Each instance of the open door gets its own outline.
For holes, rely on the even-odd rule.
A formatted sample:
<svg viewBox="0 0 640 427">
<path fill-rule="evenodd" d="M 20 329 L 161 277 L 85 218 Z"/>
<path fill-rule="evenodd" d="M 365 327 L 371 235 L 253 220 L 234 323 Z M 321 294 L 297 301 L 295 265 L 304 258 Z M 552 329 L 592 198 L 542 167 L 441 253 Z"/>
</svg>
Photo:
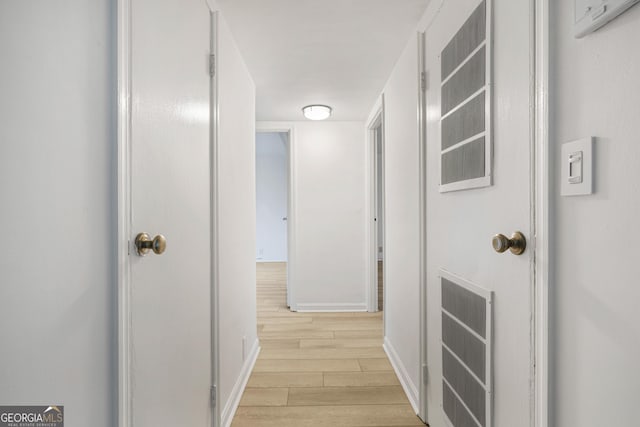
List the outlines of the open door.
<svg viewBox="0 0 640 427">
<path fill-rule="evenodd" d="M 120 426 L 184 425 L 205 427 L 212 425 L 213 415 L 211 403 L 212 355 L 211 198 L 212 184 L 210 140 L 210 85 L 209 58 L 211 34 L 210 12 L 205 3 L 199 0 L 154 2 L 147 0 L 121 1 L 119 11 L 120 159 L 120 233 L 128 248 L 121 252 L 120 295 L 119 307 L 120 313 Z"/>
</svg>

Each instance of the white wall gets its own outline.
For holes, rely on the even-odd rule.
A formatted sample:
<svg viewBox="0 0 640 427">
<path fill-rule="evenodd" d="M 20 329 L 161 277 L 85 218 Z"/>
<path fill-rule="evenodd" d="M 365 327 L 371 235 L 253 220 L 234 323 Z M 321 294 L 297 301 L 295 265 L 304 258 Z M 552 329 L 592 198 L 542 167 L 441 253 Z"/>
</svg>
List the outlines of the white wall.
<svg viewBox="0 0 640 427">
<path fill-rule="evenodd" d="M 364 207 L 365 203 L 365 172 L 364 127 L 362 122 L 308 122 L 283 123 L 259 122 L 258 127 L 291 127 L 294 135 L 291 142 L 293 150 L 293 214 L 295 242 L 291 261 L 294 265 L 292 306 L 300 310 L 366 310 L 365 229 Z"/>
<path fill-rule="evenodd" d="M 555 223 L 552 230 L 554 253 L 550 256 L 556 268 L 551 285 L 551 328 L 553 332 L 551 361 L 554 366 L 551 385 L 553 410 L 552 426 L 638 425 L 637 402 L 640 395 L 640 316 L 638 308 L 640 290 L 637 267 L 640 258 L 638 218 L 640 211 L 640 167 L 640 52 L 640 7 L 636 6 L 607 26 L 583 39 L 577 40 L 572 36 L 573 2 L 551 2 L 552 31 L 551 84 L 551 145 L 555 159 L 553 187 Z M 595 136 L 595 195 L 570 198 L 559 196 L 560 149 L 562 143 L 586 136 Z"/>
<path fill-rule="evenodd" d="M 385 345 L 398 367 L 408 395 L 414 406 L 418 401 L 419 367 L 419 285 L 420 281 L 419 196 L 419 164 L 417 114 L 417 42 L 414 35 L 409 41 L 397 63 L 383 91 L 385 103 L 384 177 L 385 185 L 385 266 Z"/>
<path fill-rule="evenodd" d="M 287 216 L 288 194 L 288 133 L 270 132 L 257 132 L 256 137 L 256 261 L 287 261 L 287 222 L 282 219 Z"/>
<path fill-rule="evenodd" d="M 365 239 L 364 196 L 365 171 L 364 166 L 365 155 L 363 143 L 365 136 L 362 122 L 330 122 L 298 122 L 295 128 L 295 172 L 296 252 L 295 257 L 296 263 L 295 302 L 298 309 L 333 309 L 366 310 L 364 243 Z"/>
<path fill-rule="evenodd" d="M 255 217 L 256 207 L 255 172 L 255 86 L 224 19 L 220 15 L 218 37 L 219 118 L 220 122 L 218 148 L 219 158 L 217 165 L 218 190 L 219 272 L 219 339 L 220 357 L 219 400 L 222 410 L 223 425 L 227 425 L 233 415 L 238 394 L 242 392 L 243 375 L 247 374 L 250 352 L 257 344 L 255 246 Z M 245 343 L 243 355 L 243 336 Z"/>
<path fill-rule="evenodd" d="M 0 227 L 2 238 L 0 250 L 0 400 L 3 404 L 64 404 L 68 426 L 95 426 L 111 427 L 116 424 L 116 395 L 117 379 L 115 251 L 116 246 L 115 115 L 115 2 L 104 0 L 62 0 L 53 2 L 0 2 L 0 115 Z"/>
</svg>

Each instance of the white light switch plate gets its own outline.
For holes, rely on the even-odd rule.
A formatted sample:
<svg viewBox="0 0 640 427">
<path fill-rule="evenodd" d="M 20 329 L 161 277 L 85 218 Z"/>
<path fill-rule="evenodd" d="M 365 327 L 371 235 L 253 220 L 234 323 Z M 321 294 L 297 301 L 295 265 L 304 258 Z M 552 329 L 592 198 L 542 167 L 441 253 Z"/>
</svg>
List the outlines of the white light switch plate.
<svg viewBox="0 0 640 427">
<path fill-rule="evenodd" d="M 561 152 L 561 196 L 567 196 L 588 195 L 593 194 L 593 138 L 589 137 L 563 144 Z"/>
</svg>

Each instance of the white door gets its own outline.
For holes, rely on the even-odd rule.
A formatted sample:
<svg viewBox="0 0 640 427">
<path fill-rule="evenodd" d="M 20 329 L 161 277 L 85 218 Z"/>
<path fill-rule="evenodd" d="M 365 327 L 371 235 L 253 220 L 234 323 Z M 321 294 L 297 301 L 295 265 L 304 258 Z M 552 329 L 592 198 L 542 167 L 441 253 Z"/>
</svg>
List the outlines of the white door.
<svg viewBox="0 0 640 427">
<path fill-rule="evenodd" d="M 131 0 L 131 99 L 130 186 L 131 190 L 130 317 L 130 396 L 132 427 L 162 426 L 210 426 L 212 421 L 210 398 L 212 356 L 211 339 L 210 130 L 210 79 L 208 65 L 210 46 L 210 14 L 205 2 L 200 0 Z M 166 250 L 161 255 L 151 251 L 143 257 L 138 254 L 133 241 L 140 232 L 147 232 L 152 239 L 159 234 L 166 238 Z"/>
<path fill-rule="evenodd" d="M 474 14 L 483 3 L 479 0 L 460 0 L 445 3 L 426 32 L 425 59 L 428 80 L 426 98 L 427 131 L 427 361 L 429 383 L 427 387 L 427 420 L 432 427 L 449 425 L 510 427 L 529 426 L 532 413 L 532 342 L 533 330 L 532 269 L 533 265 L 531 175 L 531 45 L 530 0 L 487 0 L 484 4 L 491 24 L 484 35 L 474 42 L 470 41 L 485 18 Z M 530 244 L 520 256 L 508 251 L 499 254 L 492 246 L 492 237 L 500 232 L 508 237 L 518 230 Z M 493 139 L 492 153 L 488 150 L 487 163 L 473 163 L 474 148 L 456 153 L 445 159 L 443 155 L 475 143 L 480 138 Z M 489 88 L 485 92 L 472 84 L 484 60 L 473 63 L 475 55 L 488 54 L 490 66 L 485 78 Z M 488 120 L 476 120 L 474 108 L 486 109 L 490 93 L 493 100 Z M 453 89 L 443 86 L 468 72 L 472 78 Z M 477 188 L 462 190 L 464 183 L 451 183 L 462 177 Z M 447 117 L 460 121 L 456 128 L 443 121 Z M 462 164 L 463 172 L 447 169 Z"/>
</svg>

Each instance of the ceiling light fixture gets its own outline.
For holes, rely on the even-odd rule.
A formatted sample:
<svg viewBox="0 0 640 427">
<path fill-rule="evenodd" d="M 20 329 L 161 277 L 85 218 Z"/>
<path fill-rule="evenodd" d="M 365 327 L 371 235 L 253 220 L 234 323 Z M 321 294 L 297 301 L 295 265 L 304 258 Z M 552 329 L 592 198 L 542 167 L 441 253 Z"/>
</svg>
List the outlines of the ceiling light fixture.
<svg viewBox="0 0 640 427">
<path fill-rule="evenodd" d="M 330 117 L 332 111 L 331 107 L 324 105 L 309 105 L 302 108 L 303 113 L 306 118 L 310 120 L 324 120 Z"/>
</svg>

